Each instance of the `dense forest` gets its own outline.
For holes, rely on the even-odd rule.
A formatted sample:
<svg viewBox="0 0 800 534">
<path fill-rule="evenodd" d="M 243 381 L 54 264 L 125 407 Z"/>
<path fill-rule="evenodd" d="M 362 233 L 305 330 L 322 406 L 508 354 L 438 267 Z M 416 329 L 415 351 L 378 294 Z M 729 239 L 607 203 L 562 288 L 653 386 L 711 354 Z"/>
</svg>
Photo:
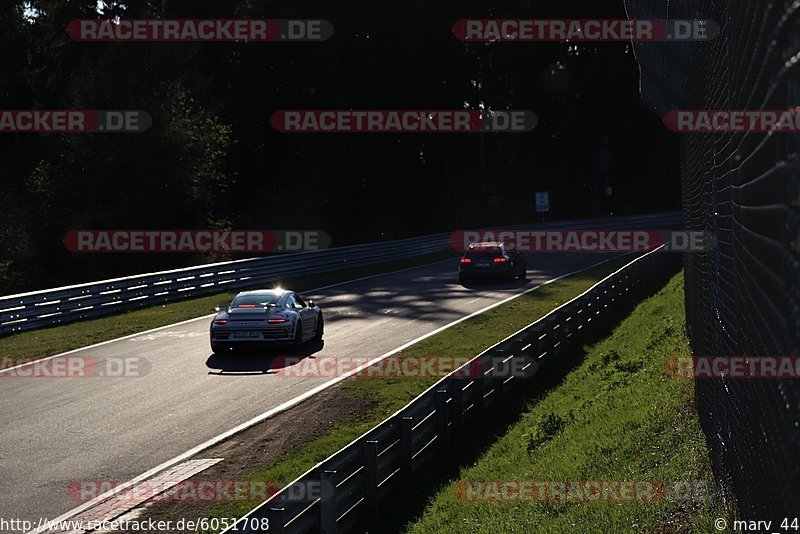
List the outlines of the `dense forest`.
<svg viewBox="0 0 800 534">
<path fill-rule="evenodd" d="M 535 191 L 550 191 L 552 220 L 676 209 L 680 201 L 675 138 L 640 101 L 636 61 L 627 43 L 465 43 L 452 36 L 453 22 L 464 17 L 625 18 L 622 0 L 537 1 L 506 9 L 488 1 L 457 2 L 412 0 L 403 3 L 245 0 L 171 0 L 126 2 L 86 0 L 5 0 L 0 5 L 4 25 L 0 74 L 0 109 L 43 109 L 147 110 L 154 123 L 145 133 L 0 133 L 2 192 L 0 199 L 0 295 L 223 259 L 195 254 L 74 254 L 61 242 L 68 231 L 81 229 L 320 229 L 331 235 L 334 245 L 380 240 L 474 227 L 536 221 Z M 532 109 L 540 124 L 530 133 L 406 134 L 281 133 L 270 127 L 270 116 L 277 109 L 351 109 Z M 71 41 L 65 29 L 72 19 L 111 18 L 322 18 L 332 22 L 336 33 L 326 42 L 177 43 L 173 42 L 100 43 Z M 602 151 L 608 146 L 608 182 L 614 194 L 606 201 Z"/>
</svg>

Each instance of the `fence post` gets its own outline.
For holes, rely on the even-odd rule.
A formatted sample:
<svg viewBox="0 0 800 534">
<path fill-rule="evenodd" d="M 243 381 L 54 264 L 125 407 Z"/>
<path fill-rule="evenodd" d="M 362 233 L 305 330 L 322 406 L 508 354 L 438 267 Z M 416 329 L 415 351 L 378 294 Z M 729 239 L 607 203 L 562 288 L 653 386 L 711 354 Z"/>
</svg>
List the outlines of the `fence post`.
<svg viewBox="0 0 800 534">
<path fill-rule="evenodd" d="M 439 443 L 440 452 L 448 452 L 450 447 L 449 440 L 448 424 L 447 401 L 449 396 L 447 390 L 437 390 L 434 395 L 436 424 L 437 430 L 437 440 Z"/>
<path fill-rule="evenodd" d="M 401 472 L 406 479 L 410 479 L 412 472 L 412 455 L 413 457 L 412 437 L 413 417 L 405 416 L 400 418 L 400 452 Z"/>
<path fill-rule="evenodd" d="M 371 527 L 377 524 L 378 508 L 378 468 L 377 464 L 378 460 L 378 441 L 372 440 L 367 440 L 362 443 L 362 456 L 364 460 L 364 467 L 363 490 L 364 498 L 366 523 Z"/>
<path fill-rule="evenodd" d="M 320 474 L 321 489 L 322 493 L 320 503 L 320 520 L 321 532 L 324 534 L 336 534 L 337 530 L 336 490 L 336 486 L 334 478 L 337 471 L 323 470 Z"/>
</svg>

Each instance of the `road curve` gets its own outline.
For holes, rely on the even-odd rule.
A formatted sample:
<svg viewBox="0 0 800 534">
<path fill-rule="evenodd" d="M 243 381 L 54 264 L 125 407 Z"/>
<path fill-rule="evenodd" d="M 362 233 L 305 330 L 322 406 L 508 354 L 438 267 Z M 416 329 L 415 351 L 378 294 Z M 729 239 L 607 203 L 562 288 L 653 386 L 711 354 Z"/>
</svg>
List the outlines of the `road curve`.
<svg viewBox="0 0 800 534">
<path fill-rule="evenodd" d="M 70 357 L 85 356 L 100 363 L 138 357 L 143 375 L 135 377 L 53 378 L 17 378 L 0 375 L 0 517 L 38 521 L 41 517 L 53 519 L 82 504 L 71 499 L 66 487 L 76 480 L 128 480 L 331 379 L 315 377 L 295 378 L 266 373 L 270 360 L 253 355 L 228 359 L 210 355 L 207 317 L 75 352 Z M 465 288 L 457 284 L 457 262 L 451 260 L 304 293 L 318 302 L 326 315 L 325 345 L 308 348 L 315 358 L 338 356 L 379 356 L 452 322 L 548 280 L 608 259 L 610 254 L 539 254 L 528 254 L 528 281 Z"/>
</svg>

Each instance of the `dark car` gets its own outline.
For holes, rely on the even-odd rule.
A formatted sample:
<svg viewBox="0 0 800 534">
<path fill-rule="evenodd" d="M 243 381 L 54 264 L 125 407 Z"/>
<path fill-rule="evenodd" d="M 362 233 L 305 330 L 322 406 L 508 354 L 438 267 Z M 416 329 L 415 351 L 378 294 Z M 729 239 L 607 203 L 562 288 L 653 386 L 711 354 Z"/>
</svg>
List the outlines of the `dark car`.
<svg viewBox="0 0 800 534">
<path fill-rule="evenodd" d="M 521 254 L 508 250 L 508 244 L 499 242 L 483 242 L 471 244 L 460 261 L 459 276 L 459 281 L 463 286 L 478 278 L 501 278 L 510 280 L 526 278 L 527 265 Z"/>
<path fill-rule="evenodd" d="M 211 322 L 210 329 L 211 348 L 216 353 L 239 347 L 282 344 L 299 349 L 304 342 L 310 340 L 321 340 L 324 332 L 324 324 L 321 309 L 311 301 L 306 302 L 296 292 L 280 289 L 250 291 L 239 293 L 225 310 L 220 310 Z"/>
</svg>

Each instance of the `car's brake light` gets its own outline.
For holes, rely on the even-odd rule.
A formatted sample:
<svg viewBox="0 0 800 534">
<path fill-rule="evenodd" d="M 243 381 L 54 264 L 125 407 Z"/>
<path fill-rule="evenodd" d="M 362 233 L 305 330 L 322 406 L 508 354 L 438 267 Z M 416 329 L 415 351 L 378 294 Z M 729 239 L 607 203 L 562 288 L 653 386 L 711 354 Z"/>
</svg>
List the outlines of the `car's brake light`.
<svg viewBox="0 0 800 534">
<path fill-rule="evenodd" d="M 228 323 L 228 320 L 224 319 L 218 319 L 214 321 L 214 324 L 220 325 L 224 325 Z"/>
<path fill-rule="evenodd" d="M 467 258 L 461 258 L 460 262 L 463 264 L 464 263 L 471 263 L 471 259 Z"/>
<path fill-rule="evenodd" d="M 267 322 L 271 324 L 276 324 L 283 323 L 287 322 L 287 319 L 283 318 L 272 318 L 267 320 Z"/>
<path fill-rule="evenodd" d="M 256 308 L 256 305 L 254 304 L 241 304 L 236 307 L 243 308 Z"/>
<path fill-rule="evenodd" d="M 494 259 L 494 263 L 505 263 L 507 260 L 508 259 L 501 257 L 499 257 Z"/>
</svg>

